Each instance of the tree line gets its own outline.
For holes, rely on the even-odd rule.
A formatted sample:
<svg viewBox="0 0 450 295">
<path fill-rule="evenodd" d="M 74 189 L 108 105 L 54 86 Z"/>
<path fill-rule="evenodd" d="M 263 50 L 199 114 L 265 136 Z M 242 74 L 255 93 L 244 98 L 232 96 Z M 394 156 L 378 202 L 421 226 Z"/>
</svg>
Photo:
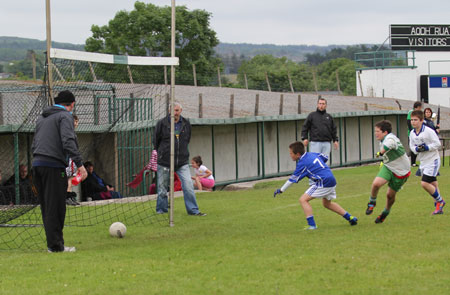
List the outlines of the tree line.
<svg viewBox="0 0 450 295">
<path fill-rule="evenodd" d="M 305 91 L 322 90 L 340 90 L 346 94 L 354 94 L 356 85 L 355 76 L 355 64 L 352 60 L 355 52 L 371 50 L 375 48 L 364 45 L 348 46 L 323 46 L 291 45 L 287 46 L 239 44 L 235 45 L 242 50 L 226 54 L 225 45 L 220 44 L 215 32 L 210 27 L 210 13 L 204 10 L 190 10 L 185 6 L 176 6 L 176 54 L 180 59 L 180 64 L 176 70 L 176 84 L 207 86 L 212 85 L 267 90 L 268 80 L 273 91 Z M 92 25 L 91 29 L 92 35 L 85 41 L 84 51 L 135 56 L 152 56 L 165 57 L 170 56 L 170 21 L 171 9 L 168 5 L 163 7 L 137 1 L 132 11 L 120 11 L 104 26 Z M 29 58 L 8 63 L 3 70 L 26 77 L 31 77 L 32 66 Z M 164 67 L 149 67 L 145 74 L 152 79 L 152 83 L 164 83 Z M 18 49 L 28 45 L 20 38 L 5 40 L 3 36 L 0 40 L 0 49 L 4 45 Z M 36 50 L 36 65 L 43 70 L 44 58 L 42 51 Z M 218 73 L 237 74 L 237 80 L 227 79 L 226 76 L 218 77 Z M 38 70 L 37 77 L 41 78 L 44 74 Z M 45 41 L 40 41 L 39 46 L 45 46 Z M 68 48 L 58 44 L 54 44 L 59 48 Z M 303 56 L 299 59 L 299 51 Z"/>
</svg>

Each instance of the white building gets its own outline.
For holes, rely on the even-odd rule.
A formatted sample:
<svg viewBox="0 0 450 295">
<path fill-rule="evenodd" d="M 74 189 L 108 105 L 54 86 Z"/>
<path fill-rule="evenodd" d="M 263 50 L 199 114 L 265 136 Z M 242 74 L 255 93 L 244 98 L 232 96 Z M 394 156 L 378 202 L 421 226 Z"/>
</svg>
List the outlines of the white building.
<svg viewBox="0 0 450 295">
<path fill-rule="evenodd" d="M 357 53 L 355 60 L 363 65 L 357 69 L 357 96 L 386 97 L 404 99 L 414 101 L 420 100 L 432 104 L 450 107 L 450 25 L 391 25 L 391 43 L 392 51 Z"/>
</svg>

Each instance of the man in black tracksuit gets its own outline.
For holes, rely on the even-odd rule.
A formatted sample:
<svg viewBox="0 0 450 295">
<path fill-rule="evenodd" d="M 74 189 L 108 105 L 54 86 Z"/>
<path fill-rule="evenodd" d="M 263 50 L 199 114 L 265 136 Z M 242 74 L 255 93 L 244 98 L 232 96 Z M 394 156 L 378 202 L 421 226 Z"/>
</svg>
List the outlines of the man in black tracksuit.
<svg viewBox="0 0 450 295">
<path fill-rule="evenodd" d="M 33 159 L 33 181 L 37 189 L 47 241 L 48 252 L 74 252 L 76 247 L 64 247 L 63 230 L 66 211 L 66 197 L 68 181 L 67 182 L 66 168 L 68 165 L 68 159 L 72 158 L 84 180 L 87 176 L 87 172 L 83 165 L 82 159 L 78 149 L 78 144 L 74 129 L 73 117 L 71 113 L 74 107 L 75 101 L 75 96 L 69 91 L 62 91 L 55 99 L 55 105 L 45 109 L 37 121 L 32 147 Z"/>
<path fill-rule="evenodd" d="M 189 153 L 188 146 L 191 136 L 191 126 L 188 120 L 181 116 L 182 106 L 178 103 L 174 103 L 175 139 L 174 162 L 174 169 L 181 181 L 186 210 L 189 215 L 204 216 L 207 214 L 200 212 L 197 203 L 193 185 L 191 178 L 189 166 Z M 158 155 L 157 164 L 157 180 L 158 194 L 156 210 L 157 214 L 163 214 L 168 212 L 168 199 L 167 195 L 169 187 L 170 171 L 170 140 L 171 136 L 170 127 L 170 115 L 158 121 L 155 130 L 153 140 L 154 149 L 156 149 Z"/>
<path fill-rule="evenodd" d="M 324 98 L 319 98 L 317 105 L 317 110 L 309 114 L 304 123 L 302 130 L 302 136 L 303 143 L 305 147 L 310 143 L 309 151 L 312 152 L 325 154 L 328 158 L 330 156 L 331 148 L 331 141 L 333 141 L 335 149 L 338 149 L 338 144 L 337 129 L 335 124 L 331 115 L 326 112 L 327 102 Z M 308 132 L 309 134 L 309 141 L 308 138 Z"/>
</svg>

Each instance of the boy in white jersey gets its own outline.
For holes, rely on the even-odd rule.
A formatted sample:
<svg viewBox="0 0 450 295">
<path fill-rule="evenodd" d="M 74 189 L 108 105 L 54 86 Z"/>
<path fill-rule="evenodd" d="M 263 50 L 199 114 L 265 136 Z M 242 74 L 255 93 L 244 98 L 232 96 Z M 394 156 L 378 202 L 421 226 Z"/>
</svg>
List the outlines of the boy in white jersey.
<svg viewBox="0 0 450 295">
<path fill-rule="evenodd" d="M 375 136 L 380 142 L 380 150 L 377 154 L 377 157 L 383 156 L 383 162 L 379 171 L 372 184 L 371 195 L 366 212 L 366 216 L 372 214 L 373 210 L 376 205 L 376 201 L 379 190 L 382 186 L 388 183 L 386 206 L 380 215 L 376 218 L 375 223 L 382 223 L 389 214 L 392 207 L 395 201 L 396 194 L 402 187 L 410 175 L 410 163 L 403 146 L 399 139 L 392 133 L 392 123 L 386 119 L 375 124 Z"/>
<path fill-rule="evenodd" d="M 438 185 L 437 176 L 439 171 L 440 163 L 439 149 L 441 145 L 438 137 L 434 130 L 423 124 L 424 120 L 424 115 L 422 111 L 413 111 L 411 115 L 411 124 L 414 128 L 410 134 L 410 147 L 411 151 L 418 155 L 418 159 L 420 162 L 420 170 L 422 174 L 421 187 L 435 199 L 435 207 L 432 214 L 442 214 L 445 202 L 441 196 Z"/>
</svg>

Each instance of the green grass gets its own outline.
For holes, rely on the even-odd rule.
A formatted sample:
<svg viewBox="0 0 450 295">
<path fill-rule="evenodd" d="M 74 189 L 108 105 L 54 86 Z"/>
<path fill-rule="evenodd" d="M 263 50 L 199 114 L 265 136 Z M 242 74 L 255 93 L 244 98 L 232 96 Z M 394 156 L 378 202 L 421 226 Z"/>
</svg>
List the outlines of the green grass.
<svg viewBox="0 0 450 295">
<path fill-rule="evenodd" d="M 334 170 L 338 183 L 338 203 L 361 220 L 357 226 L 352 227 L 341 217 L 323 208 L 318 200 L 312 202 L 318 230 L 311 232 L 304 231 L 305 219 L 297 200 L 307 187 L 307 179 L 293 186 L 279 197 L 273 199 L 273 190 L 282 185 L 283 181 L 264 183 L 249 191 L 204 193 L 197 196 L 201 210 L 209 214 L 205 217 L 187 216 L 182 199 L 176 199 L 175 216 L 175 227 L 145 226 L 130 226 L 124 240 L 109 237 L 107 225 L 81 228 L 67 227 L 65 231 L 66 245 L 77 246 L 77 253 L 50 254 L 43 251 L 0 251 L 0 294 L 445 294 L 450 292 L 449 215 L 431 216 L 433 201 L 420 187 L 419 178 L 412 176 L 400 193 L 390 215 L 383 224 L 374 224 L 375 217 L 383 209 L 386 189 L 381 190 L 374 214 L 369 217 L 364 214 L 370 191 L 370 185 L 377 172 L 376 165 L 349 169 Z M 440 187 L 444 197 L 450 194 L 450 168 L 441 168 Z"/>
</svg>

